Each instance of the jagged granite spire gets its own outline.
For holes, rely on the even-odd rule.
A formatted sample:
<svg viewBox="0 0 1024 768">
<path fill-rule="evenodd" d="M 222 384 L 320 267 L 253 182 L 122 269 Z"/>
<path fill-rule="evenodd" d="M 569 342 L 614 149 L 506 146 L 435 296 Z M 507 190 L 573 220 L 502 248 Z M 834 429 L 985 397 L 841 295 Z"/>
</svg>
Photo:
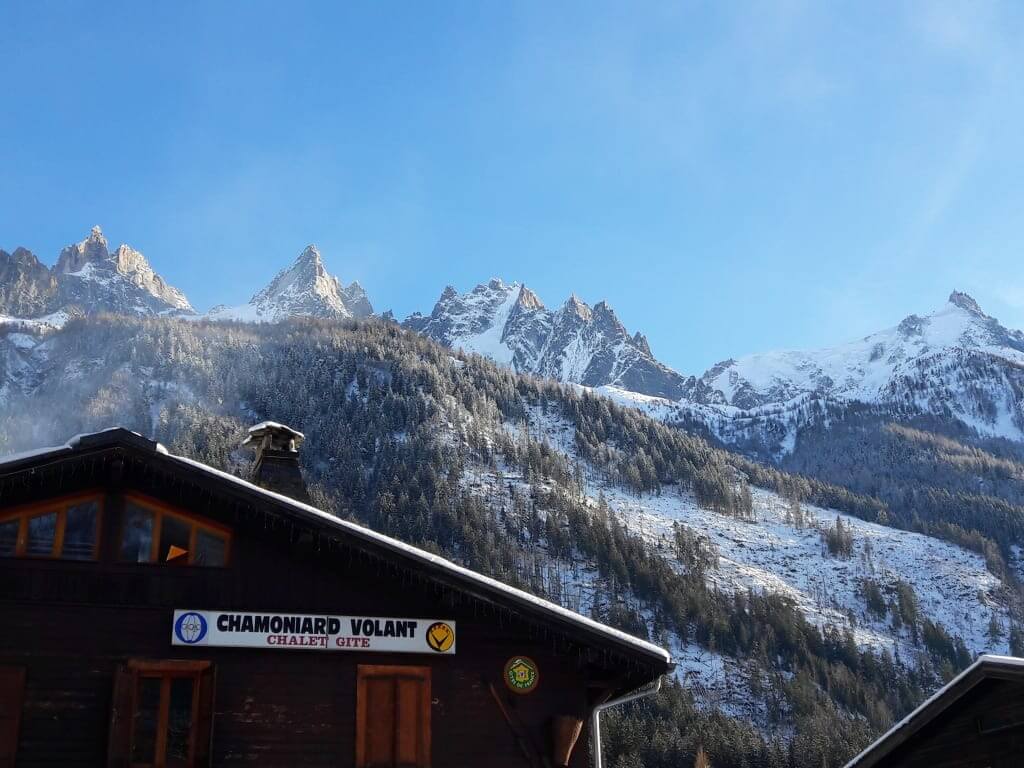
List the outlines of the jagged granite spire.
<svg viewBox="0 0 1024 768">
<path fill-rule="evenodd" d="M 218 306 L 211 310 L 207 316 L 214 319 L 272 322 L 291 317 L 310 317 L 333 318 L 366 317 L 372 314 L 373 310 L 365 291 L 357 282 L 345 287 L 339 279 L 328 272 L 317 245 L 311 244 L 303 249 L 291 265 L 281 270 L 266 287 L 254 294 L 248 304 L 237 307 Z"/>
<path fill-rule="evenodd" d="M 125 314 L 191 314 L 193 310 L 186 296 L 154 271 L 142 253 L 123 243 L 111 254 L 107 240 L 99 226 L 94 226 L 88 236 L 82 241 L 65 247 L 61 252 L 53 272 L 59 279 L 63 304 L 76 307 L 85 313 L 106 312 Z"/>
<path fill-rule="evenodd" d="M 59 309 L 59 290 L 58 281 L 55 274 L 39 261 L 37 257 L 25 248 L 17 247 L 11 255 L 0 248 L 0 315 L 21 318 L 31 318 L 51 313 Z"/>
<path fill-rule="evenodd" d="M 980 315 L 985 316 L 985 314 L 978 303 L 967 293 L 954 290 L 949 297 L 948 302 L 967 311 Z"/>
<path fill-rule="evenodd" d="M 535 294 L 519 283 L 508 284 L 496 278 L 461 295 L 451 286 L 446 287 L 430 316 L 415 314 L 406 319 L 403 325 L 452 347 L 479 353 L 518 371 L 596 387 L 610 385 L 654 396 L 678 398 L 685 392 L 688 381 L 653 358 L 645 341 L 638 345 L 605 301 L 591 307 L 574 294 L 557 310 L 549 311 Z"/>
</svg>

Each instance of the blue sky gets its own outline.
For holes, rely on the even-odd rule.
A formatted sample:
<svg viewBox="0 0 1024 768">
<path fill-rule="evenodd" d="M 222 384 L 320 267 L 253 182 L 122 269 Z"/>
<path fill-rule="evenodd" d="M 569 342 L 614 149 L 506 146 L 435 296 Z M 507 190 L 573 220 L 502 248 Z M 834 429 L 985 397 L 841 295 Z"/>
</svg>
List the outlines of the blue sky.
<svg viewBox="0 0 1024 768">
<path fill-rule="evenodd" d="M 722 358 L 775 348 L 823 345 L 854 338 L 940 305 L 953 287 L 965 290 L 1005 323 L 1024 328 L 1024 3 L 637 2 L 89 3 L 0 1 L 0 247 L 27 246 L 47 262 L 98 222 L 112 241 L 134 244 L 202 310 L 217 302 L 241 303 L 310 242 L 318 243 L 332 272 L 363 283 L 378 309 L 428 312 L 447 282 L 464 291 L 494 275 L 525 281 L 551 306 L 573 291 L 589 302 L 607 298 L 629 328 L 646 332 L 658 357 L 684 372 L 698 372 Z"/>
</svg>

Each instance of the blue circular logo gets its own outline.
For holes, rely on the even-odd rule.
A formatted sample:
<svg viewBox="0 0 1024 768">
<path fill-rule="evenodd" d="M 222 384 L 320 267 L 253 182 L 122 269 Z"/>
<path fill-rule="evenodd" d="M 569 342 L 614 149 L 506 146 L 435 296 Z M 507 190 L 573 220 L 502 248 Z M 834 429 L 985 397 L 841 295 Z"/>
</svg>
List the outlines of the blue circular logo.
<svg viewBox="0 0 1024 768">
<path fill-rule="evenodd" d="M 208 626 L 205 617 L 198 613 L 194 612 L 189 612 L 181 615 L 175 623 L 174 628 L 175 634 L 180 641 L 186 644 L 197 644 L 207 635 Z"/>
</svg>

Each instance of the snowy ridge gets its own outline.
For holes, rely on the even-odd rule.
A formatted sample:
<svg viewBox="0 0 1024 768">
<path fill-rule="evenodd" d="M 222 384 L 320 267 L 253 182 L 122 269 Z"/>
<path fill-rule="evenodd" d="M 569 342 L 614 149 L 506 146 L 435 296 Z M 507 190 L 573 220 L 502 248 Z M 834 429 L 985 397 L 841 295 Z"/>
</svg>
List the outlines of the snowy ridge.
<svg viewBox="0 0 1024 768">
<path fill-rule="evenodd" d="M 1004 329 L 993 319 L 984 314 L 974 300 L 962 293 L 954 292 L 945 307 L 925 317 L 911 315 L 894 327 L 841 346 L 805 352 L 791 351 L 758 354 L 719 364 L 703 375 L 702 381 L 719 396 L 722 403 L 746 409 L 772 403 L 781 403 L 809 393 L 868 402 L 879 402 L 895 395 L 901 377 L 914 376 L 919 365 L 959 351 L 973 351 L 994 357 L 1015 366 L 1024 366 L 1024 334 Z"/>
<path fill-rule="evenodd" d="M 830 406 L 862 404 L 899 416 L 927 414 L 957 421 L 982 435 L 1024 442 L 1024 334 L 1004 328 L 965 293 L 954 292 L 945 306 L 926 316 L 910 315 L 894 327 L 846 344 L 817 350 L 769 352 L 718 363 L 698 378 L 682 376 L 656 360 L 642 334 L 631 336 L 605 302 L 589 306 L 573 295 L 561 308 L 551 312 L 525 285 L 494 279 L 463 294 L 448 286 L 429 316 L 414 314 L 403 325 L 451 347 L 478 354 L 522 372 L 589 387 L 669 423 L 698 425 L 727 445 L 767 443 L 767 453 L 777 458 L 793 450 L 802 428 L 821 426 Z"/>
<path fill-rule="evenodd" d="M 479 354 L 517 371 L 590 386 L 615 385 L 627 390 L 668 398 L 679 398 L 687 391 L 688 380 L 656 361 L 643 334 L 630 335 L 605 301 L 589 306 L 574 295 L 556 311 L 548 310 L 537 296 L 524 285 L 494 279 L 462 295 L 447 287 L 429 316 L 414 313 L 403 324 L 448 346 Z"/>
<path fill-rule="evenodd" d="M 57 329 L 70 316 L 102 312 L 115 314 L 159 316 L 170 315 L 202 319 L 274 322 L 297 316 L 332 318 L 363 318 L 374 314 L 365 290 L 356 281 L 346 286 L 339 279 L 327 272 L 319 250 L 313 245 L 307 246 L 290 266 L 280 271 L 269 284 L 243 305 L 230 307 L 221 304 L 202 316 L 196 315 L 186 296 L 156 273 L 142 253 L 124 243 L 111 252 L 101 229 L 97 225 L 85 239 L 63 248 L 53 269 L 44 266 L 30 251 L 19 247 L 11 254 L 0 250 L 0 322 L 41 331 Z"/>
<path fill-rule="evenodd" d="M 911 315 L 894 327 L 836 347 L 810 351 L 767 352 L 717 364 L 697 380 L 686 396 L 676 399 L 653 397 L 615 385 L 604 385 L 597 390 L 624 405 L 637 408 L 665 422 L 699 426 L 728 446 L 760 441 L 776 459 L 793 450 L 801 430 L 812 426 L 828 430 L 829 408 L 860 404 L 896 420 L 919 414 L 931 415 L 964 425 L 980 435 L 1024 443 L 1024 333 L 1003 327 L 966 294 L 954 292 L 945 306 L 926 316 Z"/>
</svg>

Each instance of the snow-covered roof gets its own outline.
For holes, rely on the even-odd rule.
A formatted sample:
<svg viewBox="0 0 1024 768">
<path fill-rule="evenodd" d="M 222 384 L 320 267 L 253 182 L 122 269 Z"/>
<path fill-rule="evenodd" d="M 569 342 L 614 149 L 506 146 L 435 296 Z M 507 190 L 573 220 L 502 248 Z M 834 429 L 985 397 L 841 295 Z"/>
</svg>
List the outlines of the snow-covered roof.
<svg viewBox="0 0 1024 768">
<path fill-rule="evenodd" d="M 867 768 L 874 765 L 881 759 L 907 740 L 924 725 L 987 677 L 987 673 L 1002 670 L 1017 670 L 1024 678 L 1024 658 L 985 654 L 964 670 L 845 765 L 845 768 Z"/>
<path fill-rule="evenodd" d="M 190 458 L 169 453 L 163 445 L 123 428 L 110 428 L 100 432 L 77 435 L 64 445 L 30 451 L 0 458 L 0 476 L 7 470 L 20 469 L 22 465 L 80 450 L 118 443 L 124 443 L 153 452 L 181 465 L 271 500 L 303 516 L 317 520 L 359 540 L 370 542 L 420 564 L 440 571 L 532 610 L 569 623 L 592 633 L 656 658 L 668 667 L 672 665 L 671 654 L 661 647 L 613 628 L 492 578 L 466 568 L 437 555 L 415 547 L 281 494 L 269 490 Z M 265 421 L 260 427 L 275 423 Z"/>
</svg>

